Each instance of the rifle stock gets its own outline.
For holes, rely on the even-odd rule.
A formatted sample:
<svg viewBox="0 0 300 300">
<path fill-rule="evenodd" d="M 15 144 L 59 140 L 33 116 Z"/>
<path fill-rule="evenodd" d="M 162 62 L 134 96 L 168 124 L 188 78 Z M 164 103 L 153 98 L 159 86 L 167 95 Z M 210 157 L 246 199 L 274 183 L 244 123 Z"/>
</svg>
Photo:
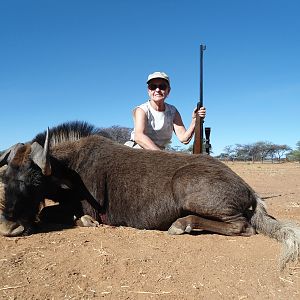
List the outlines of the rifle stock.
<svg viewBox="0 0 300 300">
<path fill-rule="evenodd" d="M 202 147 L 203 149 L 203 118 L 201 118 L 197 113 L 196 117 L 195 132 L 194 131 L 195 136 L 194 139 L 193 154 L 199 154 L 203 152 Z M 197 109 L 198 111 L 201 106 L 199 105 L 197 105 Z"/>
<path fill-rule="evenodd" d="M 203 152 L 203 126 L 204 120 L 197 113 L 196 118 L 196 122 L 195 126 L 194 137 L 193 154 L 199 154 Z M 200 46 L 200 99 L 198 103 L 197 104 L 197 112 L 203 105 L 203 52 L 206 48 L 206 46 L 202 44 Z"/>
</svg>

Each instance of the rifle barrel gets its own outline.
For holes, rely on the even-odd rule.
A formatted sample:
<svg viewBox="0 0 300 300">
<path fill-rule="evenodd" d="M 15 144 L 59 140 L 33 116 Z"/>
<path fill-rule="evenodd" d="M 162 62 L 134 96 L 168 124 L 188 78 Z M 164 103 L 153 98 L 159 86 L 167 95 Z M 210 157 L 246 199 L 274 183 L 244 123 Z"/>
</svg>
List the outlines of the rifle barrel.
<svg viewBox="0 0 300 300">
<path fill-rule="evenodd" d="M 194 142 L 193 152 L 194 154 L 198 154 L 202 153 L 203 139 L 203 118 L 199 117 L 197 113 L 196 119 Z M 201 44 L 200 47 L 200 96 L 199 101 L 197 104 L 197 110 L 199 110 L 203 105 L 203 53 L 206 48 L 205 44 Z"/>
<path fill-rule="evenodd" d="M 205 49 L 206 51 L 206 45 L 202 44 L 200 46 L 200 98 L 199 105 L 198 109 L 203 106 L 203 53 Z"/>
</svg>

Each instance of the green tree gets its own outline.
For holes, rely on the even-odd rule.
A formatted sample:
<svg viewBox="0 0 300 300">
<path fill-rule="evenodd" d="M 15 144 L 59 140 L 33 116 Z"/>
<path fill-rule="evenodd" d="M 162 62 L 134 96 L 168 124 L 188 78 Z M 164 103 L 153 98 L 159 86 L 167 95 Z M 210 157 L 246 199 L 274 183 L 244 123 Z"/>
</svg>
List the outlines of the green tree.
<svg viewBox="0 0 300 300">
<path fill-rule="evenodd" d="M 294 161 L 298 161 L 300 164 L 300 142 L 299 140 L 296 144 L 296 150 L 291 151 L 288 156 L 289 159 Z"/>
<path fill-rule="evenodd" d="M 130 139 L 130 135 L 132 130 L 134 129 L 130 128 L 124 127 L 117 125 L 112 126 L 107 128 L 101 128 L 102 131 L 106 133 L 107 133 L 108 137 L 117 142 L 123 144 Z"/>
<path fill-rule="evenodd" d="M 282 156 L 287 152 L 291 150 L 293 150 L 287 145 L 276 145 L 275 149 L 274 150 L 275 156 L 276 154 L 279 161 L 280 161 Z"/>
<path fill-rule="evenodd" d="M 228 158 L 226 159 L 229 160 L 234 160 L 234 159 L 236 155 L 236 151 L 233 145 L 227 145 L 229 146 L 225 146 L 223 150 L 224 150 L 224 157 Z"/>
</svg>

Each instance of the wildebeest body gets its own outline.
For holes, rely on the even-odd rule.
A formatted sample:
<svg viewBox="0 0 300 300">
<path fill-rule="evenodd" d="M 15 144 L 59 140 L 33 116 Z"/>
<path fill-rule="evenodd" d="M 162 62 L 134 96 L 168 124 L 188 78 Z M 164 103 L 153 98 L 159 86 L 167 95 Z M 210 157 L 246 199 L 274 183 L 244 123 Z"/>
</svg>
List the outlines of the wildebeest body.
<svg viewBox="0 0 300 300">
<path fill-rule="evenodd" d="M 153 151 L 143 151 L 122 146 L 97 136 L 82 138 L 78 141 L 59 145 L 52 150 L 52 155 L 62 162 L 68 157 L 67 165 L 79 174 L 84 184 L 92 195 L 103 208 L 103 213 L 101 217 L 102 222 L 112 225 L 121 225 L 147 229 L 168 229 L 174 220 L 189 213 L 195 213 L 209 218 L 230 221 L 231 218 L 242 217 L 255 201 L 249 187 L 245 182 L 222 163 L 210 157 L 200 155 L 196 156 Z M 84 212 L 99 220 L 99 214 L 84 201 Z M 226 186 L 231 182 L 230 189 Z"/>
<path fill-rule="evenodd" d="M 129 226 L 142 229 L 152 229 L 167 230 L 171 234 L 179 234 L 196 229 L 202 229 L 228 235 L 253 235 L 257 230 L 284 243 L 285 249 L 282 259 L 282 267 L 289 261 L 295 261 L 299 259 L 300 229 L 293 224 L 280 222 L 267 214 L 262 201 L 249 186 L 236 174 L 221 162 L 207 155 L 193 155 L 134 149 L 118 144 L 101 136 L 93 135 L 73 141 L 64 141 L 53 145 L 48 152 L 49 142 L 47 137 L 43 148 L 37 143 L 13 146 L 0 158 L 0 166 L 7 163 L 5 191 L 5 201 L 0 232 L 6 235 L 19 235 L 33 220 L 32 216 L 38 213 L 37 204 L 48 196 L 56 198 L 65 210 L 70 208 L 77 217 L 87 214 L 104 224 Z M 62 196 L 66 190 L 66 202 Z M 26 207 L 26 209 L 16 209 L 16 207 Z"/>
</svg>

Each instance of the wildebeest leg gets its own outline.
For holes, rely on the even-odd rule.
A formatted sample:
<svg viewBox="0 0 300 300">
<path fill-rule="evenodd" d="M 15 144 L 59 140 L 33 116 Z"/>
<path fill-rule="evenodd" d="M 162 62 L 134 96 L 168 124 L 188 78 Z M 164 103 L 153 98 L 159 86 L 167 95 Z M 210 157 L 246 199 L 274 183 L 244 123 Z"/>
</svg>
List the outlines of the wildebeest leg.
<svg viewBox="0 0 300 300">
<path fill-rule="evenodd" d="M 76 212 L 70 207 L 69 202 L 67 206 L 66 204 L 61 204 L 49 206 L 44 207 L 41 211 L 39 215 L 39 219 L 43 222 L 50 223 L 62 224 L 71 225 L 75 225 L 83 227 L 96 227 L 100 224 L 95 220 L 91 216 L 87 215 L 76 216 Z"/>
<path fill-rule="evenodd" d="M 195 215 L 188 215 L 188 216 L 177 219 L 171 226 L 168 231 L 169 234 L 181 234 L 185 232 L 189 233 L 194 229 L 199 229 L 226 235 L 237 235 L 250 236 L 256 233 L 254 229 L 246 220 L 239 219 L 241 220 L 237 220 L 230 222 L 225 222 L 206 219 Z"/>
<path fill-rule="evenodd" d="M 56 204 L 58 205 L 53 205 L 44 207 L 39 214 L 39 218 L 41 222 L 48 223 L 54 223 L 59 224 L 74 225 L 74 213 L 69 209 L 65 206 L 60 204 Z"/>
</svg>

